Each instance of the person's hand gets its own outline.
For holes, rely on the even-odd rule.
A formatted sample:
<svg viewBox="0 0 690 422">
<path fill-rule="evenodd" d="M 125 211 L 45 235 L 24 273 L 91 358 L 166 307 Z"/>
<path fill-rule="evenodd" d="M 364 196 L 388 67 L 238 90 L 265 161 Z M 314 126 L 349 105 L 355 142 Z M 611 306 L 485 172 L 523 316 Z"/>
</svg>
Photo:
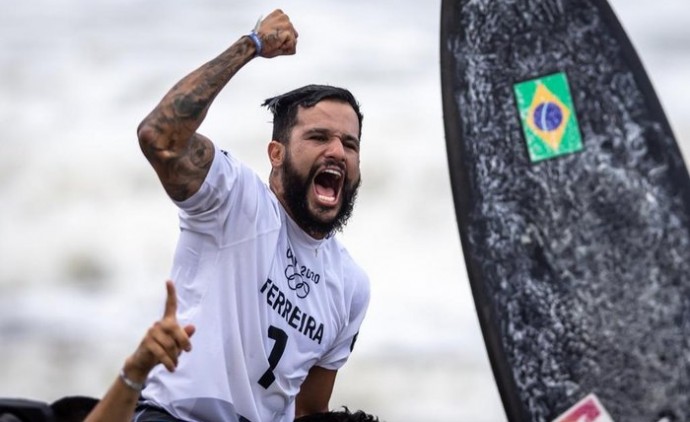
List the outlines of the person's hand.
<svg viewBox="0 0 690 422">
<path fill-rule="evenodd" d="M 164 314 L 161 320 L 157 321 L 149 329 L 136 350 L 125 362 L 124 371 L 127 377 L 133 381 L 143 383 L 151 370 L 155 365 L 162 363 L 168 371 L 173 373 L 178 363 L 178 358 L 183 351 L 187 352 L 191 351 L 190 337 L 194 334 L 195 328 L 192 324 L 184 327 L 179 326 L 176 316 L 177 306 L 176 292 L 173 282 L 168 280 L 166 284 L 167 295 Z"/>
<path fill-rule="evenodd" d="M 290 21 L 288 16 L 280 9 L 276 9 L 260 22 L 258 29 L 256 31 L 262 42 L 261 55 L 263 57 L 269 58 L 281 55 L 291 55 L 295 54 L 298 34 Z"/>
</svg>

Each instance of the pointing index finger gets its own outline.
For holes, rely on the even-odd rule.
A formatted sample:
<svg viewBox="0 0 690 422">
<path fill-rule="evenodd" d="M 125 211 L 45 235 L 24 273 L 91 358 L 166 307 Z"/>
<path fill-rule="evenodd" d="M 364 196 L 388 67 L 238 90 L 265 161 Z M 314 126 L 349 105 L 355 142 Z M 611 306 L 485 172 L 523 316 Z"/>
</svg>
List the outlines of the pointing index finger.
<svg viewBox="0 0 690 422">
<path fill-rule="evenodd" d="M 163 318 L 171 318 L 176 319 L 177 304 L 176 293 L 175 287 L 173 281 L 169 280 L 166 283 L 166 288 L 167 294 L 164 313 Z"/>
</svg>

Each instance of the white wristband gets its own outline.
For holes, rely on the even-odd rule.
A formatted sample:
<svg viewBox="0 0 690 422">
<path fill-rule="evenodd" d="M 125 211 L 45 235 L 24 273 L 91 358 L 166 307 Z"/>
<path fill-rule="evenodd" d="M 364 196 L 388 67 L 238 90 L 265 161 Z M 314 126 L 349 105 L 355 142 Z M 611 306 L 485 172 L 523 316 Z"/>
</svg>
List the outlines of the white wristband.
<svg viewBox="0 0 690 422">
<path fill-rule="evenodd" d="M 135 391 L 140 392 L 142 391 L 144 387 L 144 383 L 138 383 L 133 381 L 125 376 L 124 368 L 120 370 L 119 376 L 123 383 L 128 387 Z"/>
</svg>

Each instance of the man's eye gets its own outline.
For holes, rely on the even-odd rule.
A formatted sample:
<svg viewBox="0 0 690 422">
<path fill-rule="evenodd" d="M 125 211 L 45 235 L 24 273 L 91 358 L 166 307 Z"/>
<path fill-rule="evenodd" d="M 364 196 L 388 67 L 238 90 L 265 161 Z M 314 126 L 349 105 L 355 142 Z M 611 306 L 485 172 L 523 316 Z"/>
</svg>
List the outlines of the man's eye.
<svg viewBox="0 0 690 422">
<path fill-rule="evenodd" d="M 344 142 L 344 144 L 347 148 L 355 150 L 359 150 L 360 145 L 358 141 L 355 139 L 349 139 Z"/>
</svg>

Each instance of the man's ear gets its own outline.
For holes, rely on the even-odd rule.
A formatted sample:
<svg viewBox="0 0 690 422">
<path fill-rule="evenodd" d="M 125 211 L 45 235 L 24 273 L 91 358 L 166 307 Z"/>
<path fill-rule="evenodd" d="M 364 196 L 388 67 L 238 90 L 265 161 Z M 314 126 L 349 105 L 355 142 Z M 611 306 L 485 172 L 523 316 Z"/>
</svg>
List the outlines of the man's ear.
<svg viewBox="0 0 690 422">
<path fill-rule="evenodd" d="M 285 145 L 275 140 L 271 140 L 268 145 L 268 155 L 272 168 L 281 167 L 283 163 L 285 158 L 286 150 Z"/>
</svg>

